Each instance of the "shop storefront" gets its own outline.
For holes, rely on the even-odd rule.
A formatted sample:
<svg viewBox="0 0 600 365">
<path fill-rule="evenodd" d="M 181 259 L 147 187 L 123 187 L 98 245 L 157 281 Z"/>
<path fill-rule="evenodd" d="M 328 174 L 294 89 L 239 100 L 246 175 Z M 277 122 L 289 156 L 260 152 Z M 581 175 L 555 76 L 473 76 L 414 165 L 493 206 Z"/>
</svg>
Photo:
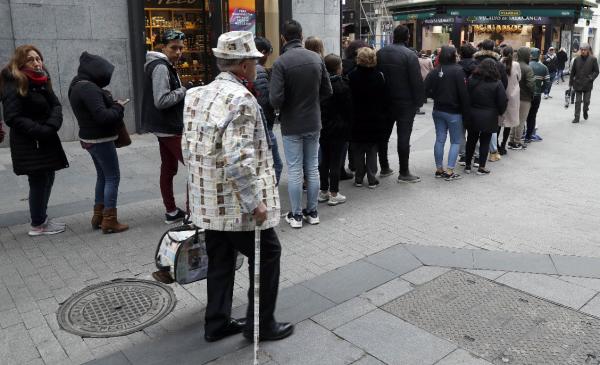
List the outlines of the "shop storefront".
<svg viewBox="0 0 600 365">
<path fill-rule="evenodd" d="M 597 7 L 596 3 L 588 0 L 564 0 L 551 3 L 543 1 L 531 1 L 529 7 L 515 5 L 507 6 L 498 1 L 482 2 L 480 6 L 475 5 L 459 7 L 452 1 L 415 1 L 407 5 L 402 5 L 397 1 L 390 2 L 388 9 L 392 14 L 396 24 L 406 24 L 411 30 L 412 38 L 411 45 L 417 49 L 432 50 L 447 44 L 459 45 L 465 42 L 469 42 L 475 45 L 485 39 L 495 40 L 497 44 L 508 44 L 514 47 L 526 46 L 537 47 L 545 50 L 551 47 L 570 46 L 575 23 L 580 19 L 591 19 L 592 15 L 591 7 Z M 418 2 L 426 3 L 427 7 L 418 8 Z"/>
<path fill-rule="evenodd" d="M 188 88 L 203 85 L 212 81 L 218 72 L 211 49 L 215 47 L 219 36 L 224 32 L 238 30 L 250 31 L 257 35 L 277 40 L 279 36 L 279 26 L 283 19 L 291 18 L 291 8 L 281 0 L 146 0 L 142 2 L 129 2 L 133 75 L 135 100 L 140 101 L 142 97 L 145 55 L 147 51 L 156 50 L 161 35 L 168 29 L 175 29 L 185 33 L 184 50 L 180 61 L 176 66 L 183 84 Z M 140 114 L 141 102 L 135 102 L 137 120 Z M 274 47 L 275 53 L 280 48 L 276 41 Z M 142 121 L 136 120 L 136 126 L 140 126 Z"/>
</svg>

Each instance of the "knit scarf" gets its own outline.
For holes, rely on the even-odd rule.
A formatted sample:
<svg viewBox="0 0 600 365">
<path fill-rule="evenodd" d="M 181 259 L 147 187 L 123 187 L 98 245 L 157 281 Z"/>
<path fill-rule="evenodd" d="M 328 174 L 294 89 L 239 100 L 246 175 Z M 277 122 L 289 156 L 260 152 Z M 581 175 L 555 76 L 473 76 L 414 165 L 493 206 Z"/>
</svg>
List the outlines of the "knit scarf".
<svg viewBox="0 0 600 365">
<path fill-rule="evenodd" d="M 24 68 L 20 70 L 27 76 L 31 83 L 38 86 L 46 84 L 48 80 L 48 76 L 46 72 L 43 69 L 39 71 L 34 70 L 30 68 Z"/>
</svg>

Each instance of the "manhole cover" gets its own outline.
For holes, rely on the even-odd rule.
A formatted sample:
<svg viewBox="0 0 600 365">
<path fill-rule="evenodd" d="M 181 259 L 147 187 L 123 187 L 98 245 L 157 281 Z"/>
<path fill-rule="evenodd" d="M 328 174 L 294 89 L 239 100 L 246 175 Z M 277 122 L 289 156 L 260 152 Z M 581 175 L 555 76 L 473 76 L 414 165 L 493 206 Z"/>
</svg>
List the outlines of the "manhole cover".
<svg viewBox="0 0 600 365">
<path fill-rule="evenodd" d="M 391 302 L 381 308 L 403 319 L 440 337 L 445 338 L 495 364 L 553 364 L 562 365 L 599 364 L 597 358 L 600 353 L 600 320 L 477 276 L 460 271 L 451 271 Z"/>
<path fill-rule="evenodd" d="M 170 313 L 175 306 L 176 298 L 171 288 L 156 282 L 136 279 L 117 279 L 110 282 L 105 282 L 88 287 L 72 296 L 60 306 L 57 315 L 57 319 L 60 326 L 64 330 L 82 337 L 113 337 L 127 335 L 141 330 L 146 327 L 156 323 Z"/>
</svg>

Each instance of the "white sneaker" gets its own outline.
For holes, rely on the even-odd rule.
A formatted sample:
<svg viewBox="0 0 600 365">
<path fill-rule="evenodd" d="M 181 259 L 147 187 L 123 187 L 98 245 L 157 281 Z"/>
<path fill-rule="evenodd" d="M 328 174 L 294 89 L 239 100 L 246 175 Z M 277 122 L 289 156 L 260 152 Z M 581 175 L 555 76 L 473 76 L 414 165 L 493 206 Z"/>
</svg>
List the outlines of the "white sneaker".
<svg viewBox="0 0 600 365">
<path fill-rule="evenodd" d="M 334 206 L 340 204 L 342 204 L 346 202 L 346 197 L 338 192 L 339 193 L 335 196 L 331 195 L 329 199 L 328 204 L 330 206 Z"/>
<path fill-rule="evenodd" d="M 49 222 L 38 226 L 31 226 L 31 228 L 27 235 L 31 236 L 52 235 L 61 233 L 65 231 L 65 227 L 63 226 L 58 226 L 52 223 L 53 222 Z"/>
<path fill-rule="evenodd" d="M 51 219 L 47 222 L 55 226 L 60 227 L 66 227 L 66 223 L 62 222 L 55 221 L 54 219 Z"/>
<path fill-rule="evenodd" d="M 318 202 L 325 202 L 329 200 L 330 200 L 331 195 L 330 194 L 328 191 L 320 191 L 319 194 L 318 198 Z"/>
<path fill-rule="evenodd" d="M 302 228 L 303 223 L 302 221 L 302 217 L 301 215 L 295 216 L 290 211 L 285 217 L 286 222 L 293 228 L 297 229 Z"/>
</svg>

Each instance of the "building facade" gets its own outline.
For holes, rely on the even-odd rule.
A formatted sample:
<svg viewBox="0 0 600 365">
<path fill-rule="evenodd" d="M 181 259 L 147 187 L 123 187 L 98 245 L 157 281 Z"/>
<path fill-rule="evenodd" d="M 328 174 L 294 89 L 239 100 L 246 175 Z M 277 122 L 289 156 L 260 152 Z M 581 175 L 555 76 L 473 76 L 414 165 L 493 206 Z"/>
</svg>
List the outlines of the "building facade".
<svg viewBox="0 0 600 365">
<path fill-rule="evenodd" d="M 390 42 L 393 27 L 399 24 L 405 24 L 411 31 L 411 46 L 420 50 L 434 50 L 440 46 L 450 44 L 459 45 L 465 42 L 478 43 L 482 40 L 488 38 L 496 40 L 498 44 L 503 43 L 515 46 L 528 45 L 546 50 L 551 46 L 571 46 L 571 42 L 577 44 L 582 39 L 590 41 L 592 45 L 596 42 L 597 4 L 597 0 L 555 0 L 551 1 L 539 0 L 473 0 L 465 1 L 441 0 L 355 0 L 360 4 L 355 9 L 366 10 L 368 6 L 374 5 L 375 20 L 370 22 L 371 36 L 376 39 L 365 39 L 375 46 L 380 47 Z"/>
<path fill-rule="evenodd" d="M 340 27 L 341 13 L 340 0 L 94 0 L 0 0 L 0 67 L 4 67 L 16 47 L 25 44 L 35 44 L 43 54 L 45 63 L 49 71 L 55 91 L 63 106 L 64 121 L 59 136 L 65 141 L 77 139 L 78 127 L 70 107 L 67 95 L 69 85 L 77 70 L 80 54 L 84 51 L 103 56 L 115 65 L 114 75 L 109 88 L 116 98 L 129 98 L 133 101 L 126 107 L 125 122 L 130 131 L 142 132 L 140 116 L 145 52 L 156 47 L 156 40 L 164 30 L 171 28 L 179 29 L 186 33 L 186 48 L 178 69 L 186 86 L 196 86 L 211 82 L 217 72 L 211 52 L 220 34 L 230 30 L 248 30 L 271 39 L 276 55 L 280 49 L 280 26 L 287 19 L 293 18 L 302 23 L 305 37 L 312 35 L 323 38 L 327 52 L 340 53 Z"/>
</svg>

